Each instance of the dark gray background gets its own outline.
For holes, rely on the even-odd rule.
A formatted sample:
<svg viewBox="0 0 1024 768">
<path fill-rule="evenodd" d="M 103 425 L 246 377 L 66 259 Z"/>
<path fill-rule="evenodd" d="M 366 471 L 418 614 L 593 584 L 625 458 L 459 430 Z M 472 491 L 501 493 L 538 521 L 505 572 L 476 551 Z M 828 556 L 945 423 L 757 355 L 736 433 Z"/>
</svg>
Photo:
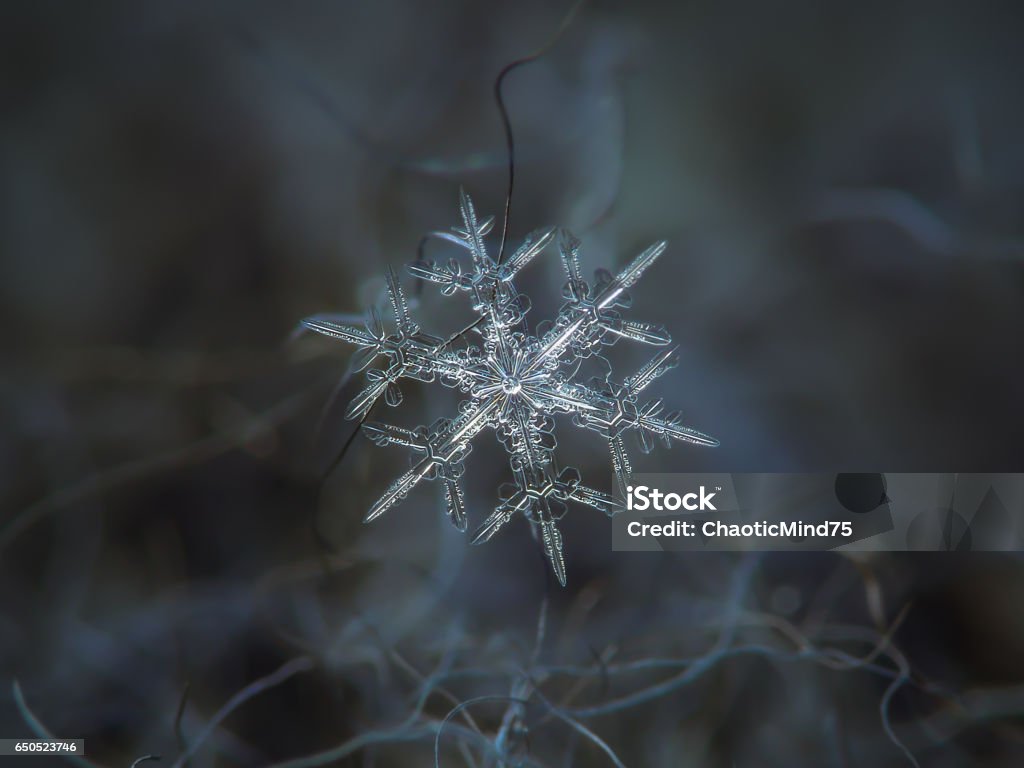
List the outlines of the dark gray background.
<svg viewBox="0 0 1024 768">
<path fill-rule="evenodd" d="M 503 140 L 490 86 L 500 67 L 549 39 L 565 3 L 247 3 L 6 2 L 0 25 L 3 108 L 0 123 L 0 345 L 0 521 L 19 526 L 0 554 L 0 732 L 27 736 L 6 689 L 16 675 L 36 713 L 63 737 L 84 738 L 97 761 L 119 766 L 146 752 L 176 753 L 173 716 L 186 681 L 192 685 L 183 725 L 190 740 L 233 693 L 301 651 L 313 654 L 319 666 L 235 712 L 192 764 L 261 764 L 318 750 L 406 716 L 413 682 L 392 655 L 396 651 L 425 675 L 447 654 L 499 677 L 453 685 L 455 699 L 510 692 L 515 666 L 527 666 L 546 570 L 522 521 L 481 549 L 446 528 L 432 487 L 366 528 L 359 519 L 407 459 L 361 441 L 327 484 L 319 479 L 349 429 L 333 408 L 318 440 L 315 422 L 348 358 L 344 346 L 287 340 L 298 319 L 314 311 L 357 311 L 379 294 L 383 266 L 411 262 L 420 234 L 456 223 L 457 186 L 465 184 L 482 212 L 499 212 L 505 188 Z M 636 460 L 642 471 L 1020 471 L 1024 128 L 1022 19 L 1016 3 L 594 3 L 586 7 L 547 57 L 509 76 L 507 94 L 519 155 L 512 237 L 544 224 L 567 225 L 582 237 L 585 267 L 616 266 L 661 237 L 671 248 L 634 291 L 637 318 L 666 324 L 680 345 L 681 366 L 654 387 L 695 426 L 723 441 L 717 450 L 678 447 Z M 894 726 L 924 766 L 1020 765 L 1021 569 L 1019 557 L 776 555 L 757 560 L 609 552 L 609 521 L 578 507 L 564 520 L 569 588 L 553 592 L 543 662 L 588 666 L 611 645 L 620 660 L 702 654 L 730 605 L 781 615 L 820 641 L 865 654 L 850 625 L 881 637 L 903 615 L 893 640 L 918 676 L 968 695 L 966 710 L 905 687 L 892 700 Z M 813 663 L 725 659 L 698 683 L 613 718 L 588 720 L 628 765 L 909 765 L 882 729 L 878 706 L 889 680 L 867 671 L 833 672 Z M 551 722 L 531 728 L 530 753 L 545 764 L 602 765 L 603 755 Z M 485 518 L 508 469 L 485 437 L 469 461 L 470 525 Z M 561 454 L 595 484 L 609 476 L 604 447 L 560 423 Z M 557 309 L 562 273 L 552 252 L 523 275 L 538 320 Z M 450 390 L 408 387 L 400 421 L 415 425 L 454 411 Z M 445 334 L 466 318 L 428 290 L 417 312 L 428 331 Z M 375 750 L 377 765 L 426 764 L 428 741 Z M 308 523 L 315 512 L 339 554 L 329 578 Z M 617 680 L 584 688 L 576 704 L 617 696 L 640 683 Z M 501 705 L 474 711 L 489 734 L 500 725 Z M 645 358 L 622 344 L 614 360 L 627 373 Z M 439 720 L 453 704 L 436 695 L 426 710 Z M 746 626 L 749 643 L 775 630 Z M 544 689 L 557 701 L 573 681 Z"/>
</svg>

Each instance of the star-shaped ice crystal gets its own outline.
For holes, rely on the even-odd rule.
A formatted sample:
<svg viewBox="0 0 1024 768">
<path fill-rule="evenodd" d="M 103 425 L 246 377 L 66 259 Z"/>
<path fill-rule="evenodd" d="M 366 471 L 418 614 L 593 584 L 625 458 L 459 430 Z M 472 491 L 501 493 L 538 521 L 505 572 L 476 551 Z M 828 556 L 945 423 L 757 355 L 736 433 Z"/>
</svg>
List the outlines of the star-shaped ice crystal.
<svg viewBox="0 0 1024 768">
<path fill-rule="evenodd" d="M 556 237 L 553 228 L 534 231 L 506 261 L 491 258 L 483 241 L 493 225 L 493 217 L 479 222 L 469 196 L 460 192 L 462 226 L 433 234 L 466 249 L 471 259 L 467 268 L 454 258 L 443 265 L 421 261 L 408 267 L 414 277 L 439 285 L 443 294 L 467 293 L 478 318 L 472 328 L 480 342 L 467 345 L 461 332 L 447 341 L 424 333 L 411 318 L 398 278 L 389 268 L 387 284 L 395 331 L 388 333 L 377 310 L 372 310 L 364 329 L 324 316 L 309 317 L 302 322 L 308 329 L 360 346 L 357 369 L 381 359 L 384 367 L 367 370 L 368 386 L 353 399 L 346 416 L 363 420 L 380 397 L 393 407 L 402 401 L 399 380 L 438 381 L 465 394 L 455 417 L 411 430 L 381 423 L 364 423 L 363 430 L 376 444 L 404 446 L 415 456 L 412 468 L 395 480 L 369 510 L 365 521 L 373 520 L 403 499 L 425 478 L 442 481 L 448 517 L 459 530 L 467 530 L 467 505 L 460 481 L 475 436 L 490 428 L 507 451 L 514 483 L 502 487 L 501 502 L 476 531 L 472 543 L 485 542 L 517 514 L 526 518 L 537 532 L 559 583 L 566 581 L 562 536 L 557 527 L 569 500 L 590 506 L 612 517 L 622 506 L 612 495 L 582 485 L 579 473 L 571 467 L 559 468 L 555 458 L 554 414 L 570 414 L 575 425 L 596 432 L 607 440 L 618 485 L 624 493 L 631 470 L 623 436 L 635 432 L 642 450 L 649 452 L 658 438 L 667 443 L 676 440 L 704 446 L 718 446 L 717 440 L 680 423 L 678 413 L 664 414 L 661 400 L 640 400 L 644 388 L 675 365 L 675 349 L 666 349 L 621 384 L 607 375 L 583 383 L 579 374 L 583 362 L 599 357 L 611 371 L 600 352 L 619 338 L 664 348 L 672 342 L 664 328 L 623 318 L 621 313 L 630 303 L 627 291 L 666 249 L 664 241 L 647 248 L 616 276 L 601 270 L 592 285 L 583 279 L 578 258 L 579 240 L 562 231 L 558 248 L 568 278 L 563 289 L 565 302 L 551 324 L 530 333 L 524 320 L 531 304 L 514 286 L 513 278 Z"/>
</svg>

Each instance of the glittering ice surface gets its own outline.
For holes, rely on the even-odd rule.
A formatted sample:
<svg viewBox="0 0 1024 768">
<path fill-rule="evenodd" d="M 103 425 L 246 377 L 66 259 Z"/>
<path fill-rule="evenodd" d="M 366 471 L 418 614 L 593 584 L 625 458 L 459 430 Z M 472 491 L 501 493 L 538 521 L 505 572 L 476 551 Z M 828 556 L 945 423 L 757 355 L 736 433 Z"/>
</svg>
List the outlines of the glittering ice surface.
<svg viewBox="0 0 1024 768">
<path fill-rule="evenodd" d="M 592 284 L 583 279 L 578 258 L 579 242 L 569 233 L 551 228 L 533 232 L 507 259 L 491 258 L 483 241 L 493 225 L 493 218 L 478 220 L 468 194 L 460 193 L 461 227 L 432 234 L 468 251 L 468 265 L 454 259 L 442 264 L 420 261 L 408 267 L 414 277 L 440 286 L 444 296 L 465 293 L 478 317 L 471 327 L 445 340 L 424 333 L 412 319 L 396 273 L 388 268 L 387 287 L 393 318 L 389 331 L 376 308 L 371 308 L 364 328 L 336 321 L 336 316 L 318 315 L 303 320 L 306 328 L 357 346 L 354 368 L 366 369 L 367 386 L 349 403 L 347 418 L 363 420 L 380 397 L 391 407 L 402 403 L 401 379 L 440 383 L 464 393 L 456 415 L 411 430 L 383 423 L 364 422 L 363 431 L 376 445 L 401 445 L 416 457 L 409 471 L 398 477 L 370 509 L 365 521 L 374 520 L 402 500 L 424 478 L 442 483 L 449 520 L 461 531 L 467 530 L 467 504 L 460 480 L 475 437 L 491 429 L 507 452 L 514 482 L 501 486 L 499 504 L 476 531 L 472 543 L 486 542 L 518 513 L 530 522 L 561 585 L 566 581 L 562 537 L 556 525 L 571 500 L 613 516 L 622 506 L 613 496 L 584 485 L 577 469 L 557 465 L 553 415 L 568 414 L 575 426 L 596 432 L 607 441 L 617 482 L 623 494 L 631 472 L 624 436 L 632 431 L 644 453 L 651 451 L 658 439 L 667 444 L 674 440 L 705 446 L 717 446 L 717 440 L 682 424 L 678 412 L 665 412 L 661 399 L 640 400 L 644 389 L 677 363 L 670 337 L 662 327 L 623 318 L 621 311 L 629 306 L 628 290 L 657 259 L 667 246 L 661 241 L 647 248 L 616 276 L 599 269 Z M 530 331 L 526 320 L 530 300 L 515 289 L 514 277 L 556 238 L 567 280 L 562 291 L 565 301 L 554 320 Z M 638 371 L 621 382 L 614 380 L 602 349 L 622 338 L 663 349 Z M 583 364 L 608 373 L 580 381 Z"/>
</svg>

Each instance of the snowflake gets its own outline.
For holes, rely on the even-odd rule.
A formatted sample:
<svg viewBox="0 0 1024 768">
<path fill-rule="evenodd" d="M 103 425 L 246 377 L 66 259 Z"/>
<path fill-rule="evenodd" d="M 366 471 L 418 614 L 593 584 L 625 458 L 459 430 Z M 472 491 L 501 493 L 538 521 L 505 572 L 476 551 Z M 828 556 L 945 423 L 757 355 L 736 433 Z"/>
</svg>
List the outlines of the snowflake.
<svg viewBox="0 0 1024 768">
<path fill-rule="evenodd" d="M 448 517 L 461 532 L 467 529 L 466 500 L 460 481 L 475 436 L 491 428 L 507 452 L 514 482 L 500 487 L 500 502 L 475 533 L 473 544 L 487 541 L 518 512 L 531 524 L 561 585 L 566 581 L 562 538 L 557 525 L 571 499 L 612 516 L 623 507 L 614 496 L 583 485 L 578 470 L 556 464 L 553 415 L 568 414 L 576 426 L 596 432 L 607 441 L 617 483 L 624 496 L 631 470 L 623 436 L 633 431 L 643 452 L 650 452 L 658 439 L 669 445 L 672 440 L 716 447 L 719 441 L 680 423 L 679 412 L 664 413 L 661 399 L 640 401 L 644 389 L 676 364 L 675 348 L 667 348 L 619 384 L 601 350 L 621 338 L 663 348 L 672 342 L 663 327 L 624 319 L 619 310 L 629 306 L 628 290 L 666 249 L 664 241 L 647 248 L 616 276 L 600 269 L 592 285 L 583 279 L 578 257 L 579 241 L 566 231 L 560 233 L 559 249 L 567 277 L 563 290 L 565 301 L 554 321 L 531 332 L 525 323 L 530 301 L 514 287 L 514 277 L 556 237 L 555 228 L 534 231 L 506 261 L 492 259 L 483 242 L 493 224 L 493 217 L 479 221 L 469 196 L 460 191 L 461 227 L 432 234 L 469 251 L 469 268 L 453 258 L 443 265 L 421 261 L 408 266 L 412 276 L 440 286 L 443 294 L 467 293 L 478 319 L 468 329 L 446 340 L 424 333 L 413 320 L 397 276 L 390 267 L 387 271 L 387 290 L 394 321 L 390 334 L 376 308 L 371 308 L 364 328 L 338 322 L 336 316 L 318 315 L 303 320 L 304 327 L 360 347 L 352 366 L 360 371 L 379 359 L 383 364 L 367 371 L 368 385 L 349 403 L 347 418 L 364 420 L 381 397 L 392 407 L 401 403 L 400 379 L 439 383 L 464 393 L 457 415 L 411 430 L 383 423 L 363 423 L 362 430 L 375 444 L 404 446 L 414 454 L 412 468 L 399 477 L 371 507 L 364 521 L 374 520 L 407 496 L 424 479 L 442 481 Z M 579 374 L 584 363 L 595 363 L 606 373 L 583 383 Z M 475 345 L 462 341 L 471 331 L 480 337 Z"/>
</svg>

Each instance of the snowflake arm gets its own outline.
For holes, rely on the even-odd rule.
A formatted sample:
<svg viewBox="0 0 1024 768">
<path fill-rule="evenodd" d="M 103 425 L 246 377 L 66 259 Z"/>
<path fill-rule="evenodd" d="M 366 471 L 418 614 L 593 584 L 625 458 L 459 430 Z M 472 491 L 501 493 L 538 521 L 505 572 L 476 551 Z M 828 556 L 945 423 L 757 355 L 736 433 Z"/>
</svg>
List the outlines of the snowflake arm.
<svg viewBox="0 0 1024 768">
<path fill-rule="evenodd" d="M 574 248 L 563 249 L 563 263 L 570 278 L 565 291 L 571 296 L 570 300 L 563 308 L 555 325 L 544 337 L 541 349 L 533 364 L 533 368 L 559 361 L 567 351 L 581 356 L 589 354 L 602 343 L 603 337 L 618 316 L 606 311 L 617 306 L 628 306 L 629 300 L 625 292 L 664 251 L 667 244 L 661 240 L 644 251 L 616 277 L 606 282 L 598 282 L 592 297 L 589 286 L 578 277 L 579 270 Z"/>
<path fill-rule="evenodd" d="M 396 324 L 399 337 L 403 339 L 410 339 L 419 335 L 419 326 L 413 322 L 409 313 L 407 302 L 394 269 L 388 265 L 386 272 L 387 290 Z"/>
<path fill-rule="evenodd" d="M 528 264 L 540 253 L 544 250 L 554 237 L 557 230 L 553 226 L 542 229 L 536 230 L 528 235 L 522 244 L 505 262 L 500 269 L 500 277 L 503 282 L 511 282 L 520 270 Z"/>
<path fill-rule="evenodd" d="M 337 322 L 326 316 L 313 316 L 302 321 L 303 326 L 323 335 L 339 339 L 360 347 L 375 347 L 380 341 L 371 331 L 362 329 L 350 324 Z"/>
</svg>

